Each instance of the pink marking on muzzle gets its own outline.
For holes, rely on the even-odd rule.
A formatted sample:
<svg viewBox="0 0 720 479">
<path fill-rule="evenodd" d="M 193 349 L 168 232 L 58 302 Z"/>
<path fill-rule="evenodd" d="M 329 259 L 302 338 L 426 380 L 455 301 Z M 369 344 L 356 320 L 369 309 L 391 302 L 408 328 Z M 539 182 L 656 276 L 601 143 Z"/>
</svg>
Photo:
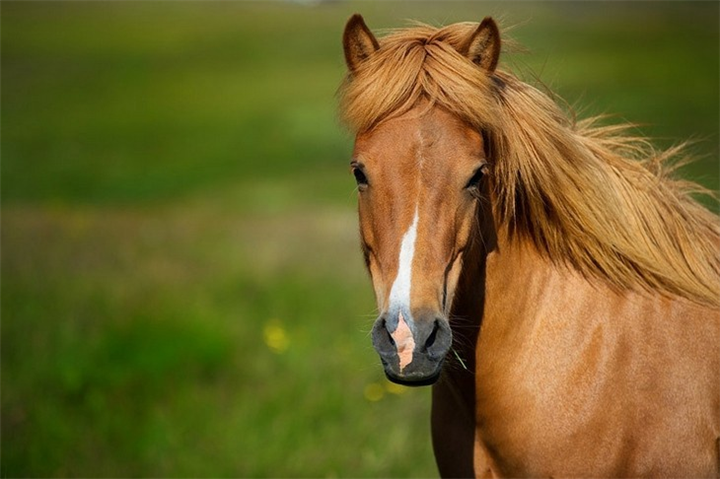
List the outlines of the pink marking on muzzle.
<svg viewBox="0 0 720 479">
<path fill-rule="evenodd" d="M 401 373 L 406 366 L 412 362 L 412 357 L 415 346 L 415 342 L 411 331 L 403 316 L 401 311 L 399 315 L 397 328 L 390 334 L 396 345 L 399 358 L 399 364 Z"/>
</svg>

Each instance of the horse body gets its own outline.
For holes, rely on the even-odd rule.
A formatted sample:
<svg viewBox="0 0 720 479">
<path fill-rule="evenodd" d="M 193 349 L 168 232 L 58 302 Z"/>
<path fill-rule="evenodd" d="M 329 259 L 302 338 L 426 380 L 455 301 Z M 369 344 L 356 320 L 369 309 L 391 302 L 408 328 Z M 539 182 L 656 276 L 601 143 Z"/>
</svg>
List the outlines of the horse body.
<svg viewBox="0 0 720 479">
<path fill-rule="evenodd" d="M 673 153 L 651 151 L 642 139 L 622 137 L 619 128 L 570 123 L 547 96 L 496 68 L 500 49 L 499 31 L 492 20 L 437 29 L 419 26 L 377 41 L 358 15 L 349 20 L 343 40 L 350 75 L 341 91 L 345 120 L 357 133 L 351 166 L 358 184 L 361 243 L 380 312 L 371 335 L 389 380 L 408 385 L 433 384 L 432 433 L 436 459 L 442 477 L 626 476 L 718 477 L 720 473 L 720 227 L 716 218 L 689 196 L 696 186 L 670 177 L 661 164 Z"/>
</svg>

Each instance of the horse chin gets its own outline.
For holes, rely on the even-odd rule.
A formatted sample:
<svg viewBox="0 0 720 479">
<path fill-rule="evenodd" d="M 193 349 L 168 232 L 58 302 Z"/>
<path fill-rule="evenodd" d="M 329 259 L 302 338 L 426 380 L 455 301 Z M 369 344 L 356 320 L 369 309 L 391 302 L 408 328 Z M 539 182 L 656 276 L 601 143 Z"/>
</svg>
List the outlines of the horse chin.
<svg viewBox="0 0 720 479">
<path fill-rule="evenodd" d="M 391 382 L 405 386 L 415 387 L 432 385 L 438 380 L 441 374 L 443 364 L 442 360 L 433 363 L 426 362 L 422 368 L 411 368 L 412 364 L 400 373 L 397 368 L 383 361 L 384 371 L 387 378 Z"/>
</svg>

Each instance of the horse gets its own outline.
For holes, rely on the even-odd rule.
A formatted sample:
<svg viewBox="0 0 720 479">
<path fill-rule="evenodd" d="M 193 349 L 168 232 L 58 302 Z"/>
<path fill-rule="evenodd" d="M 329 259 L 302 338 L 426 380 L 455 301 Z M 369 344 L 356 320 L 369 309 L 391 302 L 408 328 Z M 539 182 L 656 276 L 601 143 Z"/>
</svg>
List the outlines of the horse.
<svg viewBox="0 0 720 479">
<path fill-rule="evenodd" d="M 498 68 L 501 46 L 500 30 L 493 19 L 435 27 L 419 24 L 376 38 L 360 15 L 351 16 L 345 27 L 342 44 L 348 73 L 338 90 L 340 119 L 356 137 L 350 168 L 357 184 L 360 244 L 380 312 L 370 334 L 387 378 L 403 385 L 432 385 L 431 429 L 433 450 L 441 477 L 569 476 L 574 477 L 718 477 L 720 472 L 720 225 L 717 218 L 695 199 L 701 187 L 677 177 L 676 166 L 688 156 L 681 147 L 660 150 L 622 125 L 609 125 L 602 119 L 576 120 L 547 93 Z"/>
</svg>

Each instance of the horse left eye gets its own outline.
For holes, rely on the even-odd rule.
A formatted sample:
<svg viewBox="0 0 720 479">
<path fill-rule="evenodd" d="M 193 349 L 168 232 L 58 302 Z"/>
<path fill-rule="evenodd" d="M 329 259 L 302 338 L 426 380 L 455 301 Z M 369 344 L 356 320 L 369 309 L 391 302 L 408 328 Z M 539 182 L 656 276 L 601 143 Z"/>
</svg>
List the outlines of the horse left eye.
<svg viewBox="0 0 720 479">
<path fill-rule="evenodd" d="M 483 165 L 476 170 L 473 175 L 468 182 L 465 189 L 478 189 L 482 180 L 485 175 L 486 169 L 486 165 Z"/>
</svg>

